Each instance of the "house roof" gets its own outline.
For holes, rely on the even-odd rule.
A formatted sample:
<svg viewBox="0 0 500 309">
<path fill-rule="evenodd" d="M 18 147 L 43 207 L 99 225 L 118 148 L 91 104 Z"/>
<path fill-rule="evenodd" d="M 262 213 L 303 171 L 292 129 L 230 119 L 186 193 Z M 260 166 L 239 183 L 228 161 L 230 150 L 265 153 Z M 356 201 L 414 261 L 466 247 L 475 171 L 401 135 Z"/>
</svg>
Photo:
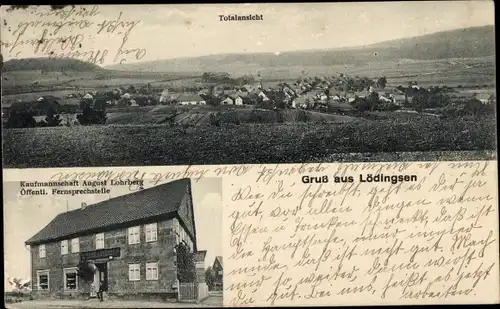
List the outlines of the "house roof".
<svg viewBox="0 0 500 309">
<path fill-rule="evenodd" d="M 34 245 L 58 240 L 71 237 L 70 236 L 106 230 L 112 227 L 125 225 L 151 218 L 152 219 L 160 216 L 175 215 L 179 209 L 187 189 L 191 190 L 191 183 L 189 179 L 180 179 L 169 183 L 142 190 L 129 194 L 121 196 L 71 211 L 65 212 L 58 215 L 48 224 L 41 230 L 28 240 L 26 241 L 26 245 Z M 195 240 L 195 232 L 193 229 L 192 235 Z M 194 227 L 194 218 L 191 216 L 192 223 Z M 189 222 L 183 222 L 185 225 L 190 226 Z"/>
<path fill-rule="evenodd" d="M 393 98 L 397 100 L 405 100 L 406 98 L 406 96 L 404 95 L 397 94 L 393 95 Z"/>
<path fill-rule="evenodd" d="M 360 91 L 354 94 L 357 95 L 359 97 L 365 97 L 369 95 L 370 94 L 369 91 L 363 90 L 364 91 Z"/>
<path fill-rule="evenodd" d="M 221 256 L 216 256 L 215 261 L 219 261 L 220 264 L 223 268 L 223 257 Z"/>
<path fill-rule="evenodd" d="M 248 97 L 248 92 L 239 92 L 234 94 L 233 94 L 230 96 L 234 99 L 238 98 L 239 97 L 244 98 Z"/>
<path fill-rule="evenodd" d="M 476 93 L 476 98 L 479 99 L 483 99 L 487 100 L 493 97 L 494 96 L 490 93 L 478 93 L 477 95 Z"/>
<path fill-rule="evenodd" d="M 204 101 L 204 99 L 198 95 L 196 94 L 181 94 L 175 99 L 180 102 L 189 101 L 187 102 L 196 101 Z"/>
</svg>

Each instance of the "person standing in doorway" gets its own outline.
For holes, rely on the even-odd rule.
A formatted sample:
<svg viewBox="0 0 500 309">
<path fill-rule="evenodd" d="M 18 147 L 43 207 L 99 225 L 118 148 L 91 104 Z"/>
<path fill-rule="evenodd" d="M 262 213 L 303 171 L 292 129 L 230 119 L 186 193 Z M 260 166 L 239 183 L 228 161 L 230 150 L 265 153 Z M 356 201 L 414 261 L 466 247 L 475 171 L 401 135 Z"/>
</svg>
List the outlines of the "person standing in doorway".
<svg viewBox="0 0 500 309">
<path fill-rule="evenodd" d="M 102 303 L 103 301 L 103 297 L 104 285 L 104 281 L 100 280 L 98 294 L 98 298 L 99 298 Z"/>
</svg>

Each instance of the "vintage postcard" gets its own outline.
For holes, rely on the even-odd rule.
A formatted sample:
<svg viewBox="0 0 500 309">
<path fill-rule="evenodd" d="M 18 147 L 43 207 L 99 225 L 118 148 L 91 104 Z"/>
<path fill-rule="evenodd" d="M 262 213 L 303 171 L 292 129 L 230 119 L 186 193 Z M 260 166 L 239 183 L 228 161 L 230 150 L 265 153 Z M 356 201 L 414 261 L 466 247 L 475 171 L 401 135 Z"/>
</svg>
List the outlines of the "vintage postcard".
<svg viewBox="0 0 500 309">
<path fill-rule="evenodd" d="M 138 5 L 14 5 L 1 7 L 1 79 L 4 227 L 4 299 L 7 308 L 148 308 L 408 305 L 500 303 L 500 291 L 494 4 L 490 1 L 423 1 L 415 2 Z"/>
</svg>

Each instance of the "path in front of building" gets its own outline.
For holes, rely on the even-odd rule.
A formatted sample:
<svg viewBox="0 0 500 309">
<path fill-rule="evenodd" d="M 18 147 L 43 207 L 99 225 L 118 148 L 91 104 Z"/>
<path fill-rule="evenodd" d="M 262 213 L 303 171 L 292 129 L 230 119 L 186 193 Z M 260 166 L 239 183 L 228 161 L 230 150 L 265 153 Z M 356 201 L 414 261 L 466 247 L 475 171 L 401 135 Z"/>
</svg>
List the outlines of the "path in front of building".
<svg viewBox="0 0 500 309">
<path fill-rule="evenodd" d="M 5 304 L 6 308 L 19 309 L 54 309 L 77 308 L 182 308 L 205 307 L 223 307 L 222 295 L 212 295 L 199 304 L 189 303 L 171 303 L 147 301 L 131 301 L 109 300 L 102 302 L 94 299 L 90 300 L 50 300 L 28 301 L 24 301 L 20 303 L 10 304 Z"/>
</svg>

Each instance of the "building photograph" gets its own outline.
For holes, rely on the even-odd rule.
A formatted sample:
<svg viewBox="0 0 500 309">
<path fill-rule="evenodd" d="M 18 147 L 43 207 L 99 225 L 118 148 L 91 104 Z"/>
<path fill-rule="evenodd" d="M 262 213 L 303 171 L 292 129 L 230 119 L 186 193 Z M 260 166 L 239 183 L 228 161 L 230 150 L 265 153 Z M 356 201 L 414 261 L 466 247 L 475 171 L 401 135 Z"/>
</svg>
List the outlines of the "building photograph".
<svg viewBox="0 0 500 309">
<path fill-rule="evenodd" d="M 29 227 L 29 223 L 17 222 L 24 230 L 29 229 L 33 231 L 30 236 L 25 238 L 25 254 L 29 253 L 25 273 L 31 282 L 30 293 L 34 301 L 50 299 L 110 301 L 117 300 L 155 301 L 168 303 L 187 302 L 222 306 L 222 293 L 210 295 L 205 276 L 206 270 L 212 266 L 214 259 L 222 254 L 222 236 L 215 226 L 221 226 L 221 179 L 199 180 L 195 184 L 189 179 L 181 179 L 148 188 L 139 187 L 131 193 L 127 185 L 121 189 L 128 192 L 93 203 L 81 202 L 77 205 L 67 202 L 66 211 L 59 212 L 45 222 L 43 227 L 35 230 Z M 30 211 L 27 203 L 21 203 L 21 211 Z M 15 257 L 7 254 L 6 262 L 15 262 Z M 34 211 L 42 212 L 35 204 Z M 11 207 L 9 212 L 20 211 Z M 14 220 L 6 220 L 12 225 Z M 40 214 L 39 219 L 46 216 Z M 23 241 L 16 237 L 18 242 Z"/>
</svg>

